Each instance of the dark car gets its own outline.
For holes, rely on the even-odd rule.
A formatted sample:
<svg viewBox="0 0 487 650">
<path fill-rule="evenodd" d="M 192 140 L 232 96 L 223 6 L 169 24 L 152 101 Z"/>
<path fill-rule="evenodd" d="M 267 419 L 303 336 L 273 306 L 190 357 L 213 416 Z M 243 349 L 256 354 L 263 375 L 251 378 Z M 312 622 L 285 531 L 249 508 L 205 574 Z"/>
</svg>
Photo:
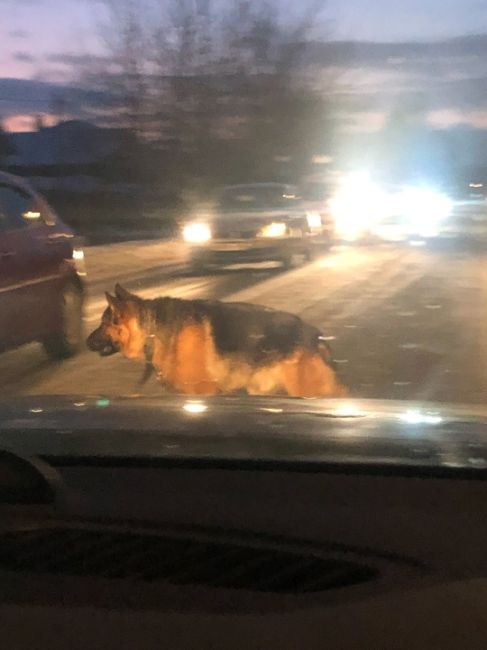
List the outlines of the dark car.
<svg viewBox="0 0 487 650">
<path fill-rule="evenodd" d="M 273 261 L 281 262 L 285 267 L 292 267 L 311 257 L 313 249 L 313 239 L 320 227 L 309 213 L 293 186 L 279 183 L 258 183 L 254 184 L 227 186 L 221 191 L 213 211 L 205 218 L 199 218 L 184 224 L 183 233 L 184 240 L 191 245 L 191 265 L 196 270 L 202 270 L 212 265 L 219 265 Z"/>
<path fill-rule="evenodd" d="M 41 341 L 50 357 L 59 358 L 70 356 L 78 350 L 82 340 L 82 310 L 84 291 L 83 278 L 83 251 L 75 246 L 76 239 L 73 232 L 60 220 L 46 201 L 23 180 L 8 174 L 0 173 L 0 350 L 3 351 L 33 341 Z"/>
</svg>

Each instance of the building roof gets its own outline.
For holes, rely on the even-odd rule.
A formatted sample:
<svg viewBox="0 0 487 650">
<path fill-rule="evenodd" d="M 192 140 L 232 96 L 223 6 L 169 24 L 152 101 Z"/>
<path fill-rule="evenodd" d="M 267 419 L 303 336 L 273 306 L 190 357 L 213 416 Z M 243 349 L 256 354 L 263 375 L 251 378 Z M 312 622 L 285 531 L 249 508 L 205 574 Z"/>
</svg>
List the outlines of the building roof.
<svg viewBox="0 0 487 650">
<path fill-rule="evenodd" d="M 67 165 L 83 165 L 96 163 L 110 156 L 129 142 L 129 133 L 123 129 L 110 129 L 98 127 L 88 122 L 77 120 L 65 121 L 53 127 L 44 127 L 38 131 L 13 133 L 9 134 L 9 138 L 14 148 L 14 153 L 7 157 L 8 166 L 13 168 L 24 167 L 37 167 Z"/>
</svg>

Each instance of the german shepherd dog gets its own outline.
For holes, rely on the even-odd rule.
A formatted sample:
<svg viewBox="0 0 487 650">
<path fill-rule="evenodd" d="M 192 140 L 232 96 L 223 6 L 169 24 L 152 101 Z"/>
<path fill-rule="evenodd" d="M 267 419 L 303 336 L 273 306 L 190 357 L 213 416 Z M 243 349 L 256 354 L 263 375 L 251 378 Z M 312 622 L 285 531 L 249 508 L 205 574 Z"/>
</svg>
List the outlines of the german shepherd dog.
<svg viewBox="0 0 487 650">
<path fill-rule="evenodd" d="M 105 356 L 120 352 L 127 358 L 144 361 L 155 369 L 159 380 L 166 389 L 177 393 L 207 395 L 224 394 L 244 391 L 252 395 L 280 394 L 298 397 L 333 397 L 344 396 L 348 393 L 338 380 L 333 368 L 329 349 L 320 331 L 294 315 L 264 307 L 245 303 L 228 303 L 206 300 L 186 300 L 168 297 L 145 300 L 116 284 L 114 296 L 106 294 L 108 305 L 103 314 L 100 326 L 91 333 L 87 340 L 89 349 Z"/>
</svg>

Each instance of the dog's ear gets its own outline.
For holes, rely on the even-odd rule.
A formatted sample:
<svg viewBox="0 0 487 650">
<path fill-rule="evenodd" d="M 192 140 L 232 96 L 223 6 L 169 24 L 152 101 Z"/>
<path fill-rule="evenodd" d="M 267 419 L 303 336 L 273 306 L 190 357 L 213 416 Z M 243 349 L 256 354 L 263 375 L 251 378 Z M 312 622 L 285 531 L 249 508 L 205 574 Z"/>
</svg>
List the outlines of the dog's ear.
<svg viewBox="0 0 487 650">
<path fill-rule="evenodd" d="M 138 300 L 138 296 L 129 292 L 119 284 L 117 283 L 115 286 L 115 293 L 116 297 L 120 300 L 125 301 L 131 300 L 134 301 Z"/>
<path fill-rule="evenodd" d="M 109 306 L 112 310 L 116 314 L 120 313 L 121 309 L 121 301 L 116 297 L 107 292 L 105 292 L 106 299 Z"/>
</svg>

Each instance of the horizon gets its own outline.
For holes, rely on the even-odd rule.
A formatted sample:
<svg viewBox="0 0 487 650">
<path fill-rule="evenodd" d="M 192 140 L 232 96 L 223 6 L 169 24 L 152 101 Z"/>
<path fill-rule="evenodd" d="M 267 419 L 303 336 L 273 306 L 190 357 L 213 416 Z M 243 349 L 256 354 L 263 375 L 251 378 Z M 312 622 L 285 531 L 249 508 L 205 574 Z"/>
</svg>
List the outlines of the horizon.
<svg viewBox="0 0 487 650">
<path fill-rule="evenodd" d="M 378 0 L 372 6 L 365 0 L 329 0 L 313 32 L 312 44 L 327 46 L 328 63 L 324 61 L 322 69 L 324 79 L 328 70 L 337 75 L 336 98 L 347 103 L 349 108 L 344 120 L 350 133 L 380 131 L 389 113 L 411 94 L 422 93 L 424 101 L 424 123 L 435 128 L 449 128 L 463 124 L 480 129 L 487 129 L 487 4 L 473 0 L 462 3 L 457 0 L 410 0 L 406 6 L 392 6 L 385 0 Z M 0 27 L 0 37 L 7 46 L 0 56 L 0 119 L 7 131 L 29 131 L 37 114 L 42 114 L 47 124 L 58 120 L 52 109 L 58 93 L 65 105 L 66 116 L 104 124 L 104 117 L 96 107 L 97 97 L 78 81 L 82 71 L 91 65 L 102 64 L 107 55 L 100 28 L 106 19 L 106 5 L 100 0 L 0 0 L 6 18 Z M 283 4 L 293 20 L 293 7 L 287 2 Z"/>
</svg>

